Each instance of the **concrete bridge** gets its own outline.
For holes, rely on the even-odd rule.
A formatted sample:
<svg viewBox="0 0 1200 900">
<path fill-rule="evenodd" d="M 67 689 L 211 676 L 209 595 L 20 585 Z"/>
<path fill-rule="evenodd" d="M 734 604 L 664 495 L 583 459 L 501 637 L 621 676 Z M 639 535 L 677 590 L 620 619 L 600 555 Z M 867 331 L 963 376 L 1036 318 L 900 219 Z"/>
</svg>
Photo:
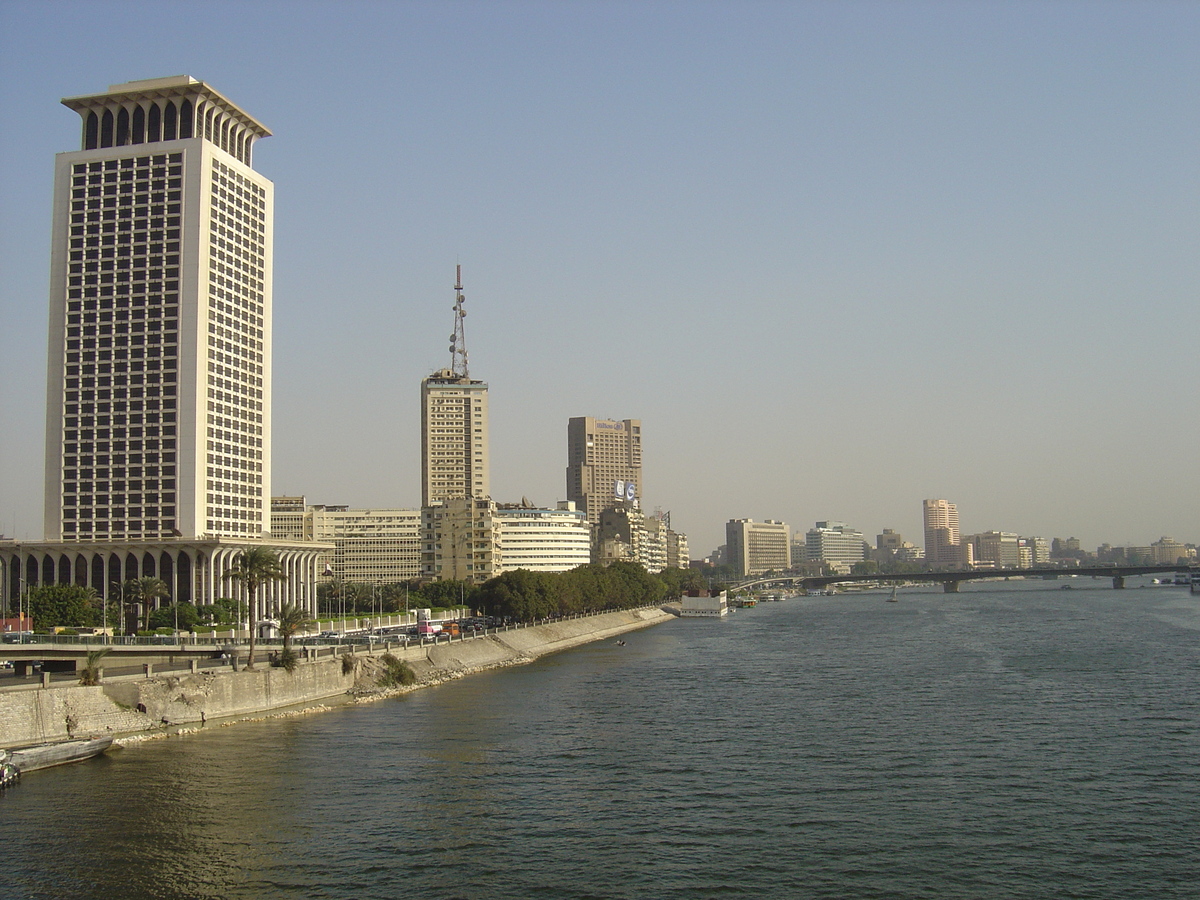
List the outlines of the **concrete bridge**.
<svg viewBox="0 0 1200 900">
<path fill-rule="evenodd" d="M 768 586 L 794 587 L 806 590 L 817 589 L 835 584 L 864 583 L 942 583 L 945 593 L 958 593 L 962 581 L 1015 577 L 1030 578 L 1047 578 L 1076 575 L 1110 577 L 1115 589 L 1125 588 L 1125 578 L 1136 575 L 1171 573 L 1190 571 L 1193 578 L 1200 576 L 1200 568 L 1174 565 L 1150 565 L 1146 566 L 1098 566 L 1074 568 L 981 569 L 903 574 L 843 575 L 826 575 L 814 576 L 794 575 L 772 576 L 736 585 L 737 590 Z"/>
</svg>

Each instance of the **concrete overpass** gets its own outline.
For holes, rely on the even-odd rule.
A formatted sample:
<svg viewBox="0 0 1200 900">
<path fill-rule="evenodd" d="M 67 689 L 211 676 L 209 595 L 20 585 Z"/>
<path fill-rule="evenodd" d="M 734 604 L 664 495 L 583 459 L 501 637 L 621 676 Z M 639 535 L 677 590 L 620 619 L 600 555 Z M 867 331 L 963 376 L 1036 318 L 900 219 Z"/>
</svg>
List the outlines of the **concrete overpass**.
<svg viewBox="0 0 1200 900">
<path fill-rule="evenodd" d="M 1136 575 L 1171 573 L 1189 571 L 1193 573 L 1193 578 L 1200 576 L 1200 567 L 1181 567 L 1177 565 L 1150 565 L 1146 566 L 1097 566 L 1073 568 L 977 569 L 954 571 L 912 573 L 907 574 L 839 575 L 806 576 L 802 575 L 787 575 L 766 577 L 736 585 L 736 590 L 770 586 L 792 587 L 806 590 L 817 589 L 836 584 L 869 583 L 942 583 L 945 593 L 958 593 L 962 581 L 1015 577 L 1032 578 L 1045 578 L 1075 575 L 1109 577 L 1115 589 L 1125 588 L 1125 578 Z"/>
</svg>

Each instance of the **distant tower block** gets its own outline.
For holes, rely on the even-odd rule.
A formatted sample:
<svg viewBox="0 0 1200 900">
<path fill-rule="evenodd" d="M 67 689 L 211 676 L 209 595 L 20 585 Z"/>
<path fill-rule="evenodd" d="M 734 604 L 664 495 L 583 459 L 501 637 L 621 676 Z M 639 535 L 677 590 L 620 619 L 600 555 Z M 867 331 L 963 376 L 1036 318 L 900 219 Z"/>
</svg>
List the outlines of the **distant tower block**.
<svg viewBox="0 0 1200 900">
<path fill-rule="evenodd" d="M 604 510 L 620 506 L 637 506 L 643 498 L 641 420 L 611 420 L 588 417 L 572 417 L 568 424 L 567 498 L 586 513 L 589 523 L 597 525 Z"/>
</svg>

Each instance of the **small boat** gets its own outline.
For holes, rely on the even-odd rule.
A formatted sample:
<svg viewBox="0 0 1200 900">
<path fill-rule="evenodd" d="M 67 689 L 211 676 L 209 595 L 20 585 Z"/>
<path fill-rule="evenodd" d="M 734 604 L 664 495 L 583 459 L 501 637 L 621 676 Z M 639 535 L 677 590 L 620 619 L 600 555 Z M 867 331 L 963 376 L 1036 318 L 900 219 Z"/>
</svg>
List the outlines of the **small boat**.
<svg viewBox="0 0 1200 900">
<path fill-rule="evenodd" d="M 893 585 L 890 595 L 885 602 L 898 602 L 897 595 L 898 585 Z"/>
<path fill-rule="evenodd" d="M 0 752 L 0 762 L 13 766 L 22 773 L 87 759 L 103 754 L 113 743 L 112 736 L 94 739 L 74 740 L 44 744 Z"/>
</svg>

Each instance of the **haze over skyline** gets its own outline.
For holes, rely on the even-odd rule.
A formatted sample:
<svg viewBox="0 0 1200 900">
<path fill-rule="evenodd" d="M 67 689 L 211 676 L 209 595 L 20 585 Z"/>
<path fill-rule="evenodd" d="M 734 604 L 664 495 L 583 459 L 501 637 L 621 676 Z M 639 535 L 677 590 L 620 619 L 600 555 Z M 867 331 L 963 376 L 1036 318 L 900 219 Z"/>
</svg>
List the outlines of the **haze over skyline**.
<svg viewBox="0 0 1200 900">
<path fill-rule="evenodd" d="M 921 545 L 921 500 L 941 496 L 958 504 L 963 534 L 990 529 L 1118 544 L 1200 539 L 1196 340 L 1200 191 L 1200 7 L 1189 3 L 898 4 L 892 3 L 205 3 L 1 3 L 0 15 L 0 384 L 0 531 L 19 538 L 41 538 L 49 234 L 54 153 L 78 149 L 79 118 L 57 101 L 135 79 L 188 73 L 227 95 L 275 132 L 255 147 L 255 168 L 275 182 L 274 493 L 358 506 L 420 505 L 419 380 L 447 364 L 455 263 L 463 264 L 471 375 L 490 384 L 492 496 L 549 505 L 566 496 L 567 420 L 573 415 L 643 420 L 646 507 L 668 509 L 698 558 L 722 543 L 728 518 L 782 519 L 800 531 L 831 518 L 873 535 L 886 526 Z"/>
</svg>

